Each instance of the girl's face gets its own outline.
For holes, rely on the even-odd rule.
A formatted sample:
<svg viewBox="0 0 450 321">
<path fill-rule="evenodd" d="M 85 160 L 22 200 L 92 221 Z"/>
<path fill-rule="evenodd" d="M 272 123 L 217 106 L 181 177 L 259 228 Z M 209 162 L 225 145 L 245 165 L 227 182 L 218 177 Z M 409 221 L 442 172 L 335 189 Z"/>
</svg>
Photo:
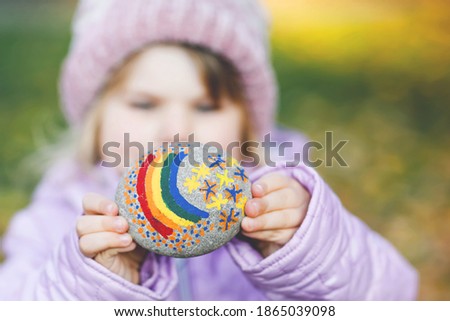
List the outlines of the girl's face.
<svg viewBox="0 0 450 321">
<path fill-rule="evenodd" d="M 122 173 L 125 165 L 132 166 L 132 161 L 139 157 L 139 149 L 131 144 L 126 145 L 125 135 L 129 134 L 129 142 L 136 142 L 143 146 L 145 153 L 152 142 L 154 150 L 164 142 L 173 142 L 175 134 L 179 134 L 179 141 L 188 141 L 189 134 L 194 134 L 194 140 L 201 143 L 214 142 L 219 143 L 225 151 L 230 142 L 241 142 L 243 123 L 243 107 L 232 102 L 224 97 L 219 106 L 215 106 L 208 95 L 208 91 L 196 66 L 187 53 L 180 48 L 172 46 L 155 46 L 142 52 L 136 59 L 125 79 L 117 89 L 105 96 L 103 102 L 105 106 L 102 118 L 99 136 L 102 159 L 106 161 L 113 161 L 109 156 L 113 152 L 121 157 L 121 163 L 117 170 Z M 233 148 L 233 157 L 240 159 L 238 148 Z M 106 157 L 104 153 L 105 143 L 114 142 L 108 149 Z"/>
</svg>

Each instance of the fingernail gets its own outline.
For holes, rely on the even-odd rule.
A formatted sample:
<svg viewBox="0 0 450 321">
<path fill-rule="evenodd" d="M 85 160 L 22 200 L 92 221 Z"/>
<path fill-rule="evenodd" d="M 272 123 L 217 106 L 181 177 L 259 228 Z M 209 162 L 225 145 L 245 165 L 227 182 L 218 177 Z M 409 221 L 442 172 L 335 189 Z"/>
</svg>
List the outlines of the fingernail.
<svg viewBox="0 0 450 321">
<path fill-rule="evenodd" d="M 247 219 L 247 224 L 246 222 L 247 228 L 248 230 L 252 231 L 254 228 L 254 224 L 252 220 L 251 219 Z"/>
<path fill-rule="evenodd" d="M 115 204 L 109 204 L 107 207 L 107 212 L 113 214 L 115 211 Z"/>
<path fill-rule="evenodd" d="M 260 184 L 259 183 L 255 184 L 255 187 L 254 187 L 257 194 L 259 195 L 263 195 L 264 191 L 264 187 Z"/>
<path fill-rule="evenodd" d="M 257 215 L 259 212 L 259 206 L 257 201 L 256 200 L 252 200 L 251 203 L 251 208 L 253 209 L 253 213 L 251 213 Z"/>
<path fill-rule="evenodd" d="M 115 222 L 115 226 L 116 230 L 121 231 L 124 229 L 125 225 L 124 221 L 121 219 L 117 219 Z"/>
<path fill-rule="evenodd" d="M 128 234 L 124 234 L 120 236 L 120 240 L 123 244 L 127 244 L 131 242 L 131 240 L 132 240 L 130 235 Z"/>
</svg>

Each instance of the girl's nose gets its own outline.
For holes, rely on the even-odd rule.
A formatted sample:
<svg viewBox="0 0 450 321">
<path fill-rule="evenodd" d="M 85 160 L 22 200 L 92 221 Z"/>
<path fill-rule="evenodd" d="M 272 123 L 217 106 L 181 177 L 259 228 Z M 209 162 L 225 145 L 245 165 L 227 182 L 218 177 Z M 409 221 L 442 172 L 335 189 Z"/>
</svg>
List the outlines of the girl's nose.
<svg viewBox="0 0 450 321">
<path fill-rule="evenodd" d="M 164 142 L 173 142 L 177 134 L 179 141 L 188 141 L 189 136 L 191 133 L 191 121 L 189 113 L 187 111 L 187 107 L 183 106 L 167 106 L 166 111 L 164 114 L 163 119 L 161 123 L 161 129 L 162 137 Z"/>
</svg>

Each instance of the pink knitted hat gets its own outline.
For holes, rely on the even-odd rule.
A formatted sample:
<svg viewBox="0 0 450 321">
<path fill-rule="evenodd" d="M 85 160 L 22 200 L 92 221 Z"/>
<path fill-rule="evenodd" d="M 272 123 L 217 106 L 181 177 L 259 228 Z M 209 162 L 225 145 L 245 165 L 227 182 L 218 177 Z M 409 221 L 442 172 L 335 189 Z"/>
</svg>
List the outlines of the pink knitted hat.
<svg viewBox="0 0 450 321">
<path fill-rule="evenodd" d="M 271 130 L 274 121 L 277 97 L 277 90 L 273 70 L 271 65 L 268 35 L 269 19 L 267 12 L 256 0 L 82 0 L 75 15 L 73 25 L 73 37 L 70 49 L 63 65 L 60 86 L 62 105 L 67 119 L 73 126 L 80 123 L 93 100 L 107 78 L 110 71 L 122 62 L 132 52 L 152 42 L 164 40 L 188 42 L 205 46 L 229 59 L 241 73 L 249 105 L 251 118 L 259 138 Z"/>
</svg>

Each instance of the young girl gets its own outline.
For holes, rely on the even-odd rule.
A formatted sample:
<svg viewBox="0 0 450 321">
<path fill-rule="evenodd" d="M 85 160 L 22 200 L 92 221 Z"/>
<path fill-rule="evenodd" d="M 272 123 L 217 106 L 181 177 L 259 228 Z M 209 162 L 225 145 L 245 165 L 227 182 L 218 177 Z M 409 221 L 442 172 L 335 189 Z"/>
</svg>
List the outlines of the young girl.
<svg viewBox="0 0 450 321">
<path fill-rule="evenodd" d="M 346 300 L 415 299 L 419 277 L 414 268 L 385 240 L 344 208 L 337 197 L 313 169 L 304 165 L 288 166 L 294 152 L 300 152 L 305 140 L 302 135 L 275 125 L 276 90 L 268 45 L 268 16 L 255 0 L 103 0 L 81 1 L 74 23 L 74 37 L 62 72 L 61 89 L 64 110 L 79 143 L 74 156 L 58 162 L 48 170 L 33 196 L 32 203 L 13 218 L 2 242 L 6 260 L 0 268 L 0 298 L 18 300 Z M 252 184 L 253 199 L 247 202 L 240 234 L 224 246 L 207 255 L 186 259 L 175 259 L 145 251 L 130 238 L 127 221 L 118 215 L 118 206 L 113 202 L 115 189 L 124 170 L 126 158 L 137 158 L 137 149 L 131 149 L 129 157 L 123 139 L 128 133 L 130 140 L 146 146 L 150 141 L 154 146 L 173 141 L 175 135 L 185 142 L 192 133 L 199 142 L 218 142 L 224 147 L 233 142 L 261 141 L 268 132 L 277 144 L 292 142 L 294 147 L 280 154 L 275 147 L 269 150 L 276 166 L 265 164 L 246 168 Z M 103 166 L 108 157 L 104 148 L 108 142 L 119 142 L 120 167 Z M 238 151 L 234 156 L 242 160 L 247 151 Z"/>
</svg>

